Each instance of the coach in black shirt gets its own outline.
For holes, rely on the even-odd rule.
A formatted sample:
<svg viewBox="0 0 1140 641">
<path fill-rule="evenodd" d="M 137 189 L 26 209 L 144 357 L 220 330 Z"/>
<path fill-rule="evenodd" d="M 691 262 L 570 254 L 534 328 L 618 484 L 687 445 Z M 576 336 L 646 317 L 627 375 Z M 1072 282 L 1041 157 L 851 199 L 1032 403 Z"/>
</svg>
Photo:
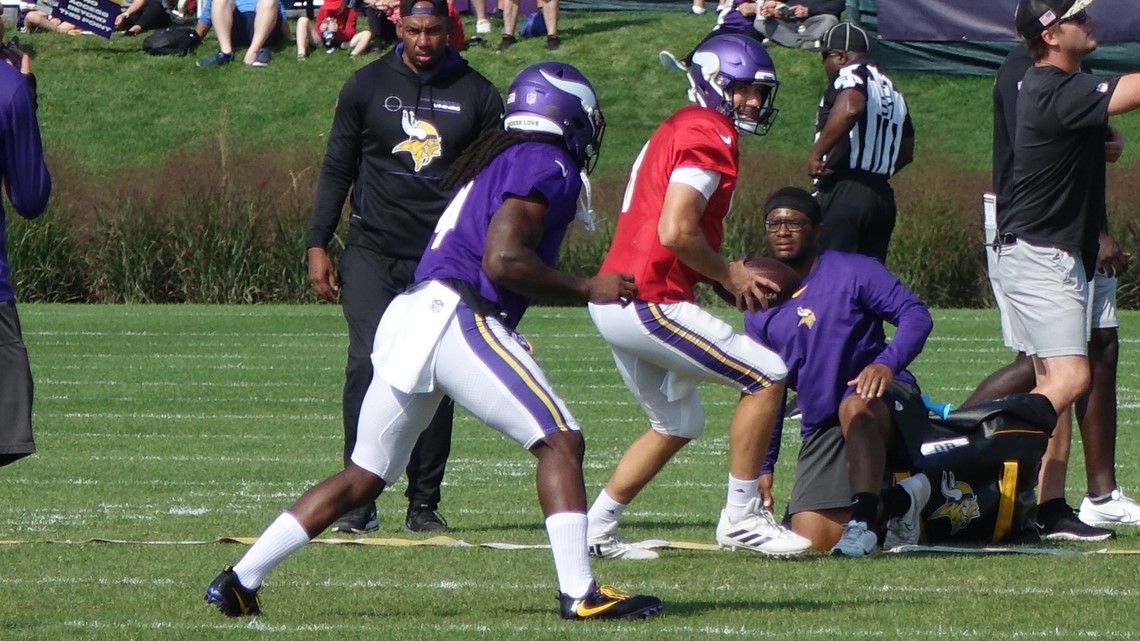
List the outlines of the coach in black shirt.
<svg viewBox="0 0 1140 641">
<path fill-rule="evenodd" d="M 845 22 L 830 29 L 822 42 L 823 64 L 829 79 L 816 119 L 816 136 L 808 162 L 808 173 L 815 181 L 816 193 L 823 210 L 823 228 L 821 242 L 824 247 L 863 254 L 885 263 L 889 242 L 896 220 L 895 197 L 888 179 L 913 160 L 914 130 L 906 103 L 891 81 L 867 56 L 869 45 L 867 34 L 857 26 Z"/>
<path fill-rule="evenodd" d="M 1097 47 L 1090 18 L 1084 10 L 1093 0 L 1019 0 L 1017 27 L 1035 64 L 1025 73 L 1017 97 L 1013 142 L 1013 174 L 1008 206 L 997 208 L 999 243 L 995 279 L 1008 300 L 1011 326 L 1034 363 L 1037 384 L 1032 391 L 1048 396 L 1061 418 L 1044 458 L 1039 493 L 1039 522 L 1068 517 L 1072 512 L 1064 498 L 1065 473 L 1071 442 L 1070 405 L 1087 390 L 1090 378 L 1087 350 L 1087 321 L 1088 281 L 1096 264 L 1101 231 L 1106 228 L 1105 189 L 1105 148 L 1109 116 L 1140 108 L 1140 74 L 1105 79 L 1080 71 L 1083 59 Z"/>
<path fill-rule="evenodd" d="M 485 132 L 500 128 L 504 106 L 496 88 L 447 45 L 448 11 L 446 0 L 402 0 L 398 30 L 401 40 L 395 49 L 351 75 L 340 92 L 312 211 L 307 254 L 310 278 L 318 294 L 335 303 L 339 294 L 350 334 L 343 401 L 346 464 L 355 445 L 360 406 L 374 374 L 370 357 L 379 319 L 393 298 L 412 282 L 414 271 L 432 233 L 452 194 L 440 182 L 449 165 Z M 445 399 L 434 421 L 421 436 L 407 468 L 409 505 L 404 528 L 410 531 L 442 531 L 447 527 L 436 511 L 450 443 L 452 416 L 450 399 Z M 332 524 L 333 531 L 363 533 L 378 528 L 375 506 L 371 502 Z M 351 187 L 351 208 L 346 245 L 337 274 L 327 252 Z"/>
</svg>

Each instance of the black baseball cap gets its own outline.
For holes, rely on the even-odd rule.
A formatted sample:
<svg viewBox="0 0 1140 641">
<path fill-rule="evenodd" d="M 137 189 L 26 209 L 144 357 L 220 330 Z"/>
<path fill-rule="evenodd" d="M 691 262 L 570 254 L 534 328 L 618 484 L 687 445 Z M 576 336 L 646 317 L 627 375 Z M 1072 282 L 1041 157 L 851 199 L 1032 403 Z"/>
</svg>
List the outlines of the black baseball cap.
<svg viewBox="0 0 1140 641">
<path fill-rule="evenodd" d="M 1019 0 L 1015 19 L 1017 32 L 1027 40 L 1040 39 L 1042 31 L 1053 26 L 1062 20 L 1070 18 L 1086 8 L 1094 0 Z"/>
<path fill-rule="evenodd" d="M 449 10 L 447 0 L 400 0 L 400 17 L 415 15 L 429 15 L 445 17 L 449 16 Z M 416 5 L 426 4 L 431 6 L 416 6 Z"/>
<path fill-rule="evenodd" d="M 841 23 L 832 27 L 825 35 L 821 41 L 821 51 L 869 52 L 869 40 L 867 34 L 863 29 L 851 23 Z"/>
</svg>

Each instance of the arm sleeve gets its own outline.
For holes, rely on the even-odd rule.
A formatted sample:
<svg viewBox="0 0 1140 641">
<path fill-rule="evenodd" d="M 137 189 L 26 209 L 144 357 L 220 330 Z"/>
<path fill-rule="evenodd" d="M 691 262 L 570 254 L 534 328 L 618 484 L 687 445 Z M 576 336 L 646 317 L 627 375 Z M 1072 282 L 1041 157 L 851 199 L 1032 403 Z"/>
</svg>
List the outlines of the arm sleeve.
<svg viewBox="0 0 1140 641">
<path fill-rule="evenodd" d="M 885 350 L 872 362 L 888 366 L 895 375 L 909 366 L 922 350 L 933 327 L 933 321 L 924 303 L 883 266 L 876 261 L 868 260 L 862 271 L 863 277 L 859 287 L 859 299 L 867 310 L 888 321 L 898 329 Z"/>
<path fill-rule="evenodd" d="M 3 180 L 12 206 L 21 215 L 27 218 L 34 218 L 43 213 L 52 189 L 51 177 L 44 161 L 41 137 L 30 92 L 24 80 L 11 84 L 7 107 L 0 115 L 0 141 L 3 146 Z"/>
<path fill-rule="evenodd" d="M 338 224 L 345 199 L 358 173 L 361 154 L 361 135 L 365 102 L 362 98 L 358 79 L 361 73 L 371 73 L 370 69 L 366 68 L 349 78 L 340 92 L 329 137 L 326 154 L 322 163 L 315 200 L 311 214 L 308 247 L 325 247 L 332 238 Z"/>
</svg>

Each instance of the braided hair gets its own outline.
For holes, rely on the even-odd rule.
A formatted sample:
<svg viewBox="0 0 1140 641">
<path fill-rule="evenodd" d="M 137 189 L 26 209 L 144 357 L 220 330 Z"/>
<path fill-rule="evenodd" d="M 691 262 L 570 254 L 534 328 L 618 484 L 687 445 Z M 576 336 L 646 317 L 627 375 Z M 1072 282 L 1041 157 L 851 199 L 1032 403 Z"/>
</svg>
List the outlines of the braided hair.
<svg viewBox="0 0 1140 641">
<path fill-rule="evenodd" d="M 442 181 L 443 189 L 450 190 L 462 186 L 471 180 L 500 154 L 511 146 L 526 142 L 538 142 L 566 148 L 559 135 L 517 130 L 503 130 L 497 129 L 485 133 L 474 143 L 466 149 L 463 153 L 451 166 Z"/>
</svg>

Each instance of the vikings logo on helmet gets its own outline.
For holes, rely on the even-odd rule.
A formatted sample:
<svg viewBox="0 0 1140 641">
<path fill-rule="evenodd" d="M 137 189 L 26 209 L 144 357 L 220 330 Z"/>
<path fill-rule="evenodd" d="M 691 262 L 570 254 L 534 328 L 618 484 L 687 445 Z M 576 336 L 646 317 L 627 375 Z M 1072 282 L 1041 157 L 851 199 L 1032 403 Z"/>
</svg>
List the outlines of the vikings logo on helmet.
<svg viewBox="0 0 1140 641">
<path fill-rule="evenodd" d="M 976 495 L 971 487 L 967 483 L 955 480 L 954 472 L 944 471 L 942 475 L 941 486 L 941 493 L 946 498 L 946 502 L 931 514 L 930 519 L 945 518 L 951 523 L 951 535 L 956 534 L 969 525 L 971 521 L 978 519 L 981 515 Z"/>
<path fill-rule="evenodd" d="M 813 310 L 802 307 L 797 307 L 796 310 L 797 315 L 800 319 L 797 326 L 806 326 L 809 330 L 813 328 L 816 321 L 816 317 Z"/>
<path fill-rule="evenodd" d="M 417 119 L 412 111 L 404 110 L 401 125 L 405 133 L 409 138 L 393 147 L 392 153 L 405 152 L 410 154 L 414 162 L 414 171 L 418 172 L 442 154 L 442 148 L 441 139 L 437 130 L 432 124 Z"/>
</svg>

